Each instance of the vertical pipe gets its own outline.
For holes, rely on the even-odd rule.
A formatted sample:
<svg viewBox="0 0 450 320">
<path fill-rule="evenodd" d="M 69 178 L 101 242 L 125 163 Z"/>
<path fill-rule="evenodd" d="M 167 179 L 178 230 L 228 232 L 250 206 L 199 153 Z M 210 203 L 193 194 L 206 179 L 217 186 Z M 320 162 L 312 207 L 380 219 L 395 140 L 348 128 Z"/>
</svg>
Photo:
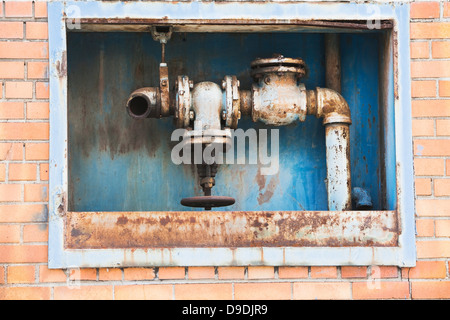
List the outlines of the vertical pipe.
<svg viewBox="0 0 450 320">
<path fill-rule="evenodd" d="M 326 82 L 326 87 L 334 90 L 339 93 L 341 92 L 341 71 L 340 56 L 339 35 L 335 33 L 326 33 L 325 36 L 325 60 Z"/>
<path fill-rule="evenodd" d="M 325 128 L 326 132 L 326 150 L 328 206 L 331 211 L 351 210 L 351 195 L 350 146 L 349 142 L 350 136 L 348 123 L 327 123 Z M 340 55 L 339 34 L 333 33 L 325 34 L 325 58 L 326 80 L 326 87 L 340 93 L 341 91 L 341 72 Z"/>
<path fill-rule="evenodd" d="M 351 194 L 350 161 L 349 125 L 345 123 L 330 123 L 325 126 L 326 136 L 326 152 L 327 176 L 328 209 L 331 211 L 336 211 L 351 210 Z"/>
</svg>

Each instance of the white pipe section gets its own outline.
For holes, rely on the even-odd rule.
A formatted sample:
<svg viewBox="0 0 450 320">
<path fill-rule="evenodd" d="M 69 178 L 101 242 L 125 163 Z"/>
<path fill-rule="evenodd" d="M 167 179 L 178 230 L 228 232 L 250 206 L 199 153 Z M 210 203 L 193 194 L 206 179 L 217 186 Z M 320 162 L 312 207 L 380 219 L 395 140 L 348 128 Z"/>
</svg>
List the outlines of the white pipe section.
<svg viewBox="0 0 450 320">
<path fill-rule="evenodd" d="M 349 141 L 350 133 L 348 124 L 340 123 L 331 123 L 326 125 L 325 129 L 326 133 L 326 153 L 327 177 L 328 210 L 332 211 L 342 211 L 351 209 L 351 196 L 350 155 L 350 145 Z"/>
</svg>

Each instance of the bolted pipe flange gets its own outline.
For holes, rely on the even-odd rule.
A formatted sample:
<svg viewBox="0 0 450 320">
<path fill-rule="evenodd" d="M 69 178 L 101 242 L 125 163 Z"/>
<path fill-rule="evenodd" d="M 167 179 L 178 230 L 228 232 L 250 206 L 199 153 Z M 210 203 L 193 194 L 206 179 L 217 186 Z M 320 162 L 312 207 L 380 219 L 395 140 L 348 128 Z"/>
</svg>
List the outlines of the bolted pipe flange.
<svg viewBox="0 0 450 320">
<path fill-rule="evenodd" d="M 174 118 L 175 124 L 177 128 L 188 128 L 191 120 L 190 114 L 191 108 L 191 103 L 190 82 L 188 76 L 178 76 L 175 86 L 176 90 L 175 97 L 175 111 Z"/>
<path fill-rule="evenodd" d="M 223 120 L 225 120 L 225 126 L 233 129 L 237 128 L 238 121 L 240 118 L 240 95 L 239 88 L 240 84 L 236 77 L 237 76 L 226 76 L 222 82 L 222 87 L 225 91 L 226 98 L 225 109 L 223 112 L 224 116 L 223 115 Z"/>
</svg>

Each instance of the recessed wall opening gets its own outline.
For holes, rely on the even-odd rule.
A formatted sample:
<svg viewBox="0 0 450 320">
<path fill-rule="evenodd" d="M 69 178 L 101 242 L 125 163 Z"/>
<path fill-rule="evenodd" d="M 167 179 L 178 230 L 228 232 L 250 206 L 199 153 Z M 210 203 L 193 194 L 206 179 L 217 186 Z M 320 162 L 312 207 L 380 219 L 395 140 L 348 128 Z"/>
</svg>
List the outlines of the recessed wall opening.
<svg viewBox="0 0 450 320">
<path fill-rule="evenodd" d="M 176 165 L 171 162 L 171 134 L 175 128 L 171 119 L 130 119 L 124 111 L 129 94 L 136 88 L 158 86 L 161 54 L 160 44 L 153 40 L 150 32 L 69 32 L 68 36 L 69 174 L 69 211 L 165 211 L 192 210 L 180 205 L 179 198 L 201 194 L 195 170 L 189 165 Z M 372 199 L 372 210 L 394 210 L 396 205 L 394 198 L 390 199 L 387 189 L 395 186 L 395 161 L 393 139 L 393 122 L 388 119 L 393 107 L 393 70 L 386 68 L 387 63 L 392 68 L 391 28 L 373 31 L 339 32 L 342 94 L 350 106 L 352 119 L 350 130 L 351 142 L 351 170 L 352 186 L 366 189 Z M 237 203 L 222 210 L 327 210 L 325 143 L 325 130 L 321 119 L 308 115 L 305 121 L 279 128 L 279 171 L 273 175 L 261 175 L 261 165 L 247 164 L 222 165 L 216 179 L 215 193 L 233 196 Z M 301 80 L 309 90 L 326 85 L 324 32 L 238 32 L 237 33 L 191 32 L 174 33 L 166 46 L 166 61 L 169 68 L 169 81 L 172 85 L 179 74 L 188 74 L 192 82 L 210 81 L 220 84 L 225 75 L 234 74 L 239 79 L 241 88 L 251 88 L 250 63 L 257 58 L 271 57 L 275 54 L 304 59 L 308 72 Z M 244 117 L 239 121 L 239 129 L 269 129 L 274 128 Z M 146 101 L 139 97 L 133 100 L 132 107 L 137 114 L 144 114 Z"/>
</svg>

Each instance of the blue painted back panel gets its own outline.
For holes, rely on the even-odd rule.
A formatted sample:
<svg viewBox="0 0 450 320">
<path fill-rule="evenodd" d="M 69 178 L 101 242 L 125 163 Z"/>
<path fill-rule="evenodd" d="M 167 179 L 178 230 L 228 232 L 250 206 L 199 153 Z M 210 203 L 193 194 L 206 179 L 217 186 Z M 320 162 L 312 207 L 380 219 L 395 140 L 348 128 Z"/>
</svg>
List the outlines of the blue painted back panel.
<svg viewBox="0 0 450 320">
<path fill-rule="evenodd" d="M 138 33 L 68 33 L 69 127 L 69 209 L 77 211 L 111 211 L 188 210 L 179 204 L 181 198 L 202 194 L 193 166 L 185 165 L 176 166 L 171 162 L 170 153 L 174 142 L 169 141 L 174 128 L 172 119 L 148 119 L 137 121 L 130 118 L 125 111 L 126 100 L 132 91 L 143 86 L 158 86 L 158 69 L 160 58 L 160 45 L 152 39 L 150 34 Z M 325 147 L 324 127 L 319 119 L 309 115 L 305 122 L 280 128 L 280 171 L 274 176 L 262 176 L 258 165 L 221 165 L 212 194 L 236 197 L 236 204 L 225 210 L 327 210 Z M 281 53 L 288 57 L 301 57 L 307 62 L 308 74 L 304 81 L 307 89 L 325 85 L 323 35 L 318 33 L 228 34 L 194 34 L 174 34 L 167 46 L 166 58 L 169 66 L 171 85 L 177 75 L 186 74 L 195 82 L 208 80 L 220 83 L 225 75 L 236 75 L 240 80 L 242 89 L 249 89 L 251 84 L 249 73 L 250 62 L 259 57 L 269 57 L 274 53 Z M 379 169 L 380 127 L 378 113 L 378 33 L 365 34 L 342 34 L 341 39 L 342 73 L 342 93 L 349 103 L 352 112 L 351 147 L 352 184 L 370 189 L 377 210 L 381 206 Z M 255 124 L 249 118 L 239 121 L 239 128 L 270 128 L 260 124 Z"/>
</svg>

